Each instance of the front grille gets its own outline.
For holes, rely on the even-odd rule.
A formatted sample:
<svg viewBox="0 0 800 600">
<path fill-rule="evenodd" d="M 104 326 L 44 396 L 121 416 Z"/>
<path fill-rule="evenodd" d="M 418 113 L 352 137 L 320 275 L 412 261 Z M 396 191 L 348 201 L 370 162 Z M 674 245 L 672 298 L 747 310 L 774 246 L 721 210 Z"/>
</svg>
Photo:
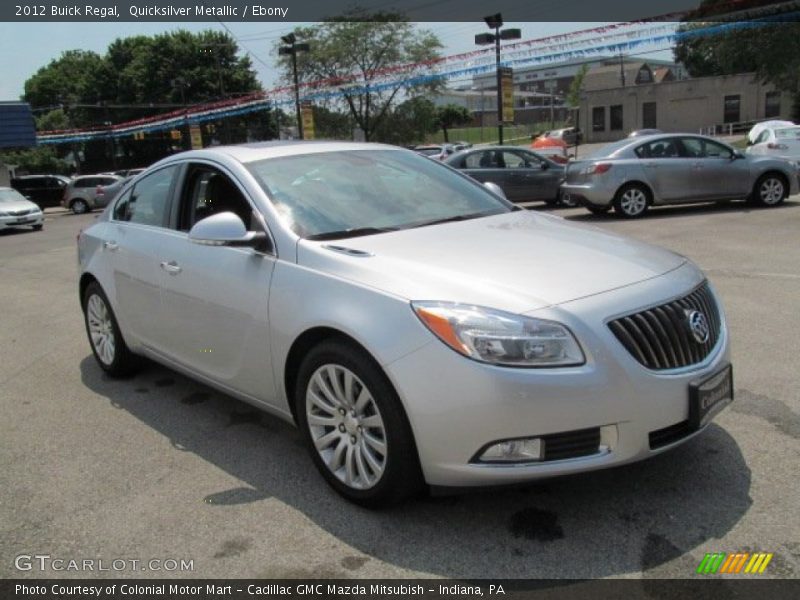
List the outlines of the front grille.
<svg viewBox="0 0 800 600">
<path fill-rule="evenodd" d="M 679 368 L 699 363 L 708 356 L 719 338 L 721 326 L 721 318 L 717 306 L 707 282 L 704 282 L 690 294 L 668 303 L 611 321 L 609 327 L 622 344 L 641 364 L 650 369 L 659 370 Z M 699 311 L 705 315 L 710 330 L 708 340 L 704 343 L 700 343 L 695 340 L 689 328 L 687 314 L 692 311 Z"/>
<path fill-rule="evenodd" d="M 671 444 L 680 440 L 689 435 L 692 431 L 688 420 L 686 420 L 675 424 L 649 433 L 649 443 L 650 449 L 656 449 Z"/>
<path fill-rule="evenodd" d="M 23 209 L 25 210 L 9 211 L 8 210 L 8 214 L 12 216 L 21 216 L 26 215 L 32 212 L 30 209 Z"/>
<path fill-rule="evenodd" d="M 592 455 L 599 451 L 600 441 L 600 427 L 591 428 L 542 436 L 544 447 L 544 455 L 542 460 L 547 461 L 573 458 Z"/>
</svg>

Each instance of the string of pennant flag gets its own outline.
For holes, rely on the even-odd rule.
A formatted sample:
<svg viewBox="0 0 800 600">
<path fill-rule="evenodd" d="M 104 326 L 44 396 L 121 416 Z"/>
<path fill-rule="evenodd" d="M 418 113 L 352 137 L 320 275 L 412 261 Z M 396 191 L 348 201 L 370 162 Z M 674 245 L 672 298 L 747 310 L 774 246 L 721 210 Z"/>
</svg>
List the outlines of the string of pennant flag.
<svg viewBox="0 0 800 600">
<path fill-rule="evenodd" d="M 699 24 L 679 32 L 677 22 L 657 22 L 662 18 L 616 24 L 505 45 L 501 65 L 511 67 L 558 63 L 614 54 L 670 47 L 683 40 L 724 34 L 767 26 L 776 22 L 798 20 L 800 11 L 768 14 L 768 7 L 749 11 L 745 20 Z M 284 86 L 235 98 L 100 128 L 62 131 L 42 132 L 37 137 L 39 144 L 58 144 L 82 142 L 94 139 L 122 138 L 137 134 L 149 134 L 183 126 L 249 114 L 269 108 L 294 105 L 293 88 Z M 369 92 L 378 92 L 404 86 L 409 88 L 437 81 L 444 81 L 495 72 L 494 56 L 486 55 L 486 48 L 430 61 L 397 66 L 377 72 L 369 84 L 359 84 L 348 78 L 337 78 L 336 82 L 321 80 L 301 85 L 301 101 L 316 102 Z M 770 7 L 793 5 L 800 10 L 800 2 L 790 2 Z M 639 25 L 635 30 L 629 30 L 632 25 Z"/>
</svg>

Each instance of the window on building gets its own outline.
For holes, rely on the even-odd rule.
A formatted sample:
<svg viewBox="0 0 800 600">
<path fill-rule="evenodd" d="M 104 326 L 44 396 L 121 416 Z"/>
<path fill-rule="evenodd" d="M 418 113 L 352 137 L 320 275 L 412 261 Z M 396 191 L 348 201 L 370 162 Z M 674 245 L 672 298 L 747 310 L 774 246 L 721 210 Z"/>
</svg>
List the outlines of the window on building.
<svg viewBox="0 0 800 600">
<path fill-rule="evenodd" d="M 605 107 L 594 107 L 592 110 L 592 130 L 595 132 L 600 132 L 605 131 Z"/>
<path fill-rule="evenodd" d="M 657 128 L 657 107 L 656 102 L 646 102 L 642 104 L 642 128 L 647 129 L 653 129 Z"/>
<path fill-rule="evenodd" d="M 765 117 L 768 118 L 776 117 L 780 116 L 781 108 L 781 92 L 777 91 L 766 92 L 765 101 Z"/>
<path fill-rule="evenodd" d="M 740 107 L 741 99 L 740 95 L 728 95 L 724 97 L 724 108 L 723 123 L 735 123 L 740 121 Z"/>
<path fill-rule="evenodd" d="M 610 122 L 610 130 L 614 131 L 623 130 L 623 105 L 612 105 L 609 112 Z"/>
</svg>

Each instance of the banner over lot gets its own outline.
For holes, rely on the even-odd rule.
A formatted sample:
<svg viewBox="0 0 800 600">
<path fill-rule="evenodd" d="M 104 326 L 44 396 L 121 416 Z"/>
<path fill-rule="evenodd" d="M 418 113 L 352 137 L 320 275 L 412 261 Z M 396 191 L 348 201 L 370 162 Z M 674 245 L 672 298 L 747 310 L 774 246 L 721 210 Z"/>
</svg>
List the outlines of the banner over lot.
<svg viewBox="0 0 800 600">
<path fill-rule="evenodd" d="M 396 12 L 415 22 L 475 22 L 479 27 L 487 13 L 501 12 L 506 22 L 590 22 L 628 21 L 647 18 L 653 15 L 673 15 L 676 21 L 700 6 L 702 0 L 605 0 L 601 2 L 594 0 L 495 0 L 488 5 L 484 0 L 92 0 L 88 2 L 76 2 L 68 0 L 47 0 L 33 3 L 0 3 L 0 21 L 13 22 L 63 21 L 88 22 L 116 22 L 159 21 L 179 24 L 191 22 L 311 22 L 333 17 L 349 16 L 356 20 L 378 12 Z M 727 13 L 768 4 L 800 4 L 773 0 L 731 0 L 717 10 Z"/>
</svg>

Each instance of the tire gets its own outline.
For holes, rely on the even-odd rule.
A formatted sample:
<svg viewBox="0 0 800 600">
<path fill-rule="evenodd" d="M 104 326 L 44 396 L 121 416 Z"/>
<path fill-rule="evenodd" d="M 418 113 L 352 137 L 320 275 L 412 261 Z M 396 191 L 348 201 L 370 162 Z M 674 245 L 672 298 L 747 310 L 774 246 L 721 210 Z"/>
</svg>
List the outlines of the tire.
<svg viewBox="0 0 800 600">
<path fill-rule="evenodd" d="M 33 225 L 32 228 L 35 231 L 40 231 L 43 229 L 43 225 L 41 224 L 36 224 L 38 225 Z"/>
<path fill-rule="evenodd" d="M 579 204 L 568 195 L 566 199 L 559 191 L 557 199 L 557 203 L 562 206 L 570 208 L 577 207 Z"/>
<path fill-rule="evenodd" d="M 140 365 L 140 359 L 129 350 L 122 336 L 115 316 L 108 300 L 100 285 L 96 282 L 91 282 L 86 288 L 83 299 L 84 321 L 91 348 L 96 360 L 101 368 L 112 377 L 122 377 L 130 375 L 135 372 Z"/>
<path fill-rule="evenodd" d="M 610 210 L 612 206 L 600 206 L 588 205 L 584 207 L 595 215 L 602 215 L 607 214 Z"/>
<path fill-rule="evenodd" d="M 75 214 L 83 214 L 89 211 L 89 205 L 84 199 L 78 198 L 71 201 L 70 206 L 71 211 Z"/>
<path fill-rule="evenodd" d="M 789 190 L 786 180 L 782 175 L 775 173 L 766 173 L 759 178 L 755 184 L 750 199 L 752 204 L 769 207 L 778 205 L 782 203 L 788 195 Z"/>
<path fill-rule="evenodd" d="M 624 185 L 620 188 L 615 196 L 613 203 L 616 214 L 624 218 L 638 218 L 644 215 L 647 211 L 651 202 L 651 197 L 650 192 L 644 185 L 634 183 Z"/>
<path fill-rule="evenodd" d="M 397 504 L 422 490 L 423 481 L 413 434 L 399 399 L 393 387 L 374 359 L 354 344 L 338 340 L 328 340 L 314 347 L 304 359 L 299 370 L 294 396 L 298 424 L 313 461 L 329 485 L 348 500 L 366 507 L 375 508 Z"/>
</svg>

